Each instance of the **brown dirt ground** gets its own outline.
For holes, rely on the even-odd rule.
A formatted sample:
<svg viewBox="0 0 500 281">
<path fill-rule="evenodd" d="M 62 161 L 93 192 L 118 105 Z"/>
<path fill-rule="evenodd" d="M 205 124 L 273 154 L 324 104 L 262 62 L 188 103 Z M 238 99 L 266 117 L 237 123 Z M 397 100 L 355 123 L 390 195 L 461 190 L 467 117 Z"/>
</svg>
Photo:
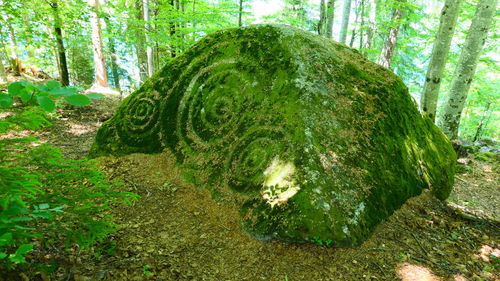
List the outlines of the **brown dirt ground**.
<svg viewBox="0 0 500 281">
<path fill-rule="evenodd" d="M 276 241 L 268 242 L 257 241 L 241 231 L 237 208 L 231 205 L 214 202 L 207 190 L 183 182 L 172 157 L 165 153 L 157 155 L 135 154 L 120 158 L 106 157 L 99 159 L 103 170 L 110 178 L 121 178 L 124 182 L 123 190 L 136 192 L 143 197 L 133 206 L 117 206 L 112 212 L 119 227 L 117 233 L 111 235 L 105 245 L 115 245 L 112 251 L 105 253 L 80 252 L 75 248 L 69 252 L 46 256 L 44 262 L 56 259 L 60 264 L 59 270 L 50 276 L 30 270 L 20 274 L 21 280 L 270 280 L 290 281 L 303 280 L 500 280 L 499 267 L 500 246 L 499 199 L 499 164 L 474 161 L 472 172 L 458 175 L 450 204 L 440 202 L 425 192 L 420 196 L 411 199 L 387 221 L 380 224 L 370 239 L 356 249 L 338 249 L 309 244 L 293 244 Z M 52 128 L 41 134 L 42 139 L 61 147 L 68 158 L 84 158 L 92 142 L 97 126 L 112 115 L 116 102 L 103 102 L 96 106 L 64 113 Z"/>
</svg>

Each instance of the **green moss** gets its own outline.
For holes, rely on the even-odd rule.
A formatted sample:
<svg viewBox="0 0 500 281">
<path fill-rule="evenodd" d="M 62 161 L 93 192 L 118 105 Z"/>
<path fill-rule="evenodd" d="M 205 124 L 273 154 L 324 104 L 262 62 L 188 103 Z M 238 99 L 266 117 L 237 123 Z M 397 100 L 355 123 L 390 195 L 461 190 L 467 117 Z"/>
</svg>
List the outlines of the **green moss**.
<svg viewBox="0 0 500 281">
<path fill-rule="evenodd" d="M 421 116 L 401 79 L 388 70 L 366 60 L 358 52 L 327 39 L 289 27 L 274 25 L 258 25 L 237 29 L 231 29 L 211 34 L 167 65 L 124 102 L 115 116 L 100 128 L 90 155 L 116 154 L 121 155 L 134 152 L 155 153 L 167 149 L 173 152 L 189 180 L 205 186 L 220 198 L 233 197 L 243 204 L 240 211 L 245 230 L 261 240 L 278 239 L 296 242 L 331 241 L 330 246 L 343 247 L 359 245 L 368 237 L 376 225 L 386 218 L 409 198 L 430 187 L 437 198 L 444 199 L 449 195 L 453 182 L 455 155 L 449 142 L 430 120 Z"/>
</svg>

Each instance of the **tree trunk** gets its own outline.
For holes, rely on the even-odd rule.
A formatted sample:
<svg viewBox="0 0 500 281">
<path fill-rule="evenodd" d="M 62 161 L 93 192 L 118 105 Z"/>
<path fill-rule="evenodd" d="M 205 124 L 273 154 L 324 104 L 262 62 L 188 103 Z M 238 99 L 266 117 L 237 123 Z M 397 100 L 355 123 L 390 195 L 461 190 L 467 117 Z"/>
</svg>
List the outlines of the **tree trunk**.
<svg viewBox="0 0 500 281">
<path fill-rule="evenodd" d="M 375 0 L 369 0 L 370 2 L 370 9 L 368 21 L 368 28 L 366 36 L 366 40 L 364 48 L 365 50 L 364 54 L 366 55 L 368 50 L 371 48 L 373 40 L 374 35 L 376 32 L 376 26 L 375 21 L 376 23 L 376 7 Z"/>
<path fill-rule="evenodd" d="M 361 12 L 360 2 L 355 2 L 355 25 L 353 29 L 351 34 L 351 38 L 349 44 L 350 47 L 353 47 L 356 36 L 356 32 L 357 32 L 356 28 L 359 22 L 360 10 Z"/>
<path fill-rule="evenodd" d="M 7 81 L 7 75 L 4 64 L 3 63 L 3 59 L 2 50 L 5 50 L 4 41 L 3 43 L 2 36 L 0 36 L 0 84 L 6 83 Z M 0 26 L 0 35 L 2 35 L 2 29 Z"/>
<path fill-rule="evenodd" d="M 7 82 L 7 75 L 5 69 L 5 67 L 2 60 L 1 55 L 0 58 L 0 84 L 3 84 Z"/>
<path fill-rule="evenodd" d="M 34 58 L 34 54 L 32 46 L 31 46 L 33 30 L 32 32 L 32 25 L 30 22 L 30 18 L 28 12 L 27 13 L 28 8 L 26 7 L 27 1 L 22 1 L 22 6 L 24 10 L 22 14 L 23 24 L 25 30 L 24 35 L 26 42 L 26 48 L 28 52 L 28 57 L 30 58 Z"/>
<path fill-rule="evenodd" d="M 473 142 L 476 142 L 481 136 L 482 131 L 487 125 L 491 116 L 490 105 L 491 107 L 491 101 L 488 101 L 485 108 L 484 112 L 482 116 L 475 134 L 473 140 Z"/>
<path fill-rule="evenodd" d="M 61 81 L 62 86 L 69 86 L 69 74 L 66 57 L 66 53 L 63 40 L 61 25 L 61 20 L 59 16 L 58 2 L 56 0 L 52 2 L 51 1 L 50 5 L 52 9 L 54 17 L 54 29 L 56 40 L 57 50 L 57 54 L 58 54 L 57 58 L 59 62 L 59 69 Z"/>
<path fill-rule="evenodd" d="M 456 23 L 458 16 L 461 0 L 446 0 L 441 13 L 439 30 L 436 35 L 431 57 L 431 60 L 426 75 L 426 79 L 421 96 L 421 106 L 422 112 L 434 121 L 435 120 L 437 104 L 442 75 L 445 67 L 448 54 Z"/>
<path fill-rule="evenodd" d="M 401 23 L 402 15 L 402 9 L 398 4 L 394 9 L 391 21 L 396 25 L 390 28 L 388 37 L 385 45 L 383 49 L 379 60 L 379 64 L 389 69 L 391 61 L 397 41 L 399 31 Z M 402 3 L 407 0 L 400 0 L 396 2 Z"/>
<path fill-rule="evenodd" d="M 344 43 L 346 42 L 348 25 L 349 21 L 351 6 L 351 0 L 345 0 L 343 10 L 343 15 L 342 20 L 340 33 L 339 38 L 339 42 Z"/>
<path fill-rule="evenodd" d="M 147 71 L 148 77 L 152 76 L 154 72 L 153 55 L 153 48 L 152 50 L 149 34 L 150 30 L 149 17 L 149 4 L 148 0 L 143 0 L 143 17 L 145 24 L 144 23 L 145 31 L 146 52 L 147 62 Z"/>
<path fill-rule="evenodd" d="M 19 77 L 20 73 L 20 64 L 17 53 L 17 41 L 15 33 L 13 28 L 11 24 L 7 22 L 7 26 L 9 31 L 10 41 L 10 47 L 11 51 L 10 56 L 10 62 L 12 70 L 13 74 Z"/>
<path fill-rule="evenodd" d="M 134 28 L 136 33 L 134 42 L 138 66 L 139 71 L 140 81 L 141 82 L 147 79 L 148 75 L 147 74 L 147 60 L 146 49 L 144 45 L 145 39 L 144 34 L 146 33 L 142 29 L 142 25 L 139 29 L 136 25 Z M 142 21 L 143 19 L 143 15 L 142 0 L 135 0 L 135 20 Z"/>
<path fill-rule="evenodd" d="M 99 9 L 99 0 L 87 0 L 90 7 L 90 22 L 92 29 L 92 39 L 94 62 L 95 70 L 96 86 L 103 87 L 108 87 L 107 74 L 105 64 L 105 58 L 103 52 L 102 33 L 101 28 L 100 19 L 98 15 Z"/>
<path fill-rule="evenodd" d="M 449 98 L 446 103 L 443 116 L 440 121 L 440 126 L 444 133 L 451 139 L 457 138 L 461 114 L 466 100 L 468 91 L 470 87 L 473 78 L 480 54 L 486 40 L 488 31 L 492 23 L 493 17 L 496 10 L 497 0 L 480 0 L 477 6 L 477 9 L 466 38 L 451 84 L 451 88 L 449 94 Z"/>
<path fill-rule="evenodd" d="M 176 23 L 172 21 L 171 23 L 170 21 L 170 36 L 173 38 L 175 36 L 176 32 Z M 172 44 L 171 45 L 171 56 L 172 58 L 176 57 L 176 52 L 177 54 L 176 47 L 175 43 L 174 43 Z M 170 4 L 171 4 L 173 10 L 175 10 L 175 4 L 174 0 L 170 0 Z"/>
<path fill-rule="evenodd" d="M 360 0 L 360 17 L 359 36 L 359 49 L 361 52 L 364 45 L 362 44 L 365 42 L 363 42 L 365 34 L 365 2 L 364 0 Z"/>
<path fill-rule="evenodd" d="M 242 26 L 242 22 L 243 6 L 243 0 L 239 0 L 239 10 L 238 25 L 240 27 Z"/>
<path fill-rule="evenodd" d="M 115 44 L 113 36 L 110 36 L 108 41 L 110 54 L 111 63 L 111 67 L 113 78 L 113 84 L 115 89 L 121 92 L 120 85 L 119 69 L 115 46 Z M 105 18 L 107 31 L 109 34 L 113 34 L 113 29 L 112 31 L 111 25 L 107 18 Z"/>
<path fill-rule="evenodd" d="M 326 14 L 326 37 L 329 38 L 333 38 L 333 29 L 334 15 L 335 1 L 333 0 L 329 0 L 327 1 Z"/>
<path fill-rule="evenodd" d="M 326 15 L 325 0 L 321 0 L 320 5 L 320 13 L 319 20 L 317 26 L 317 31 L 319 35 L 325 35 L 325 31 L 324 29 L 326 21 Z"/>
</svg>

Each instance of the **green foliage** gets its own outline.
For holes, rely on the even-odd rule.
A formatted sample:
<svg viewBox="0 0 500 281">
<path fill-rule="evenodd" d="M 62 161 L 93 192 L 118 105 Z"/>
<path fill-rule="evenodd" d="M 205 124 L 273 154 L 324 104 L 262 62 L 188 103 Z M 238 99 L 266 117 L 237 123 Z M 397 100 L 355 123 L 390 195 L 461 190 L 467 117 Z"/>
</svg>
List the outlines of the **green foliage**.
<svg viewBox="0 0 500 281">
<path fill-rule="evenodd" d="M 0 142 L 0 269 L 11 269 L 17 264 L 27 263 L 25 257 L 35 248 L 40 251 L 47 247 L 56 247 L 62 244 L 68 246 L 76 244 L 83 248 L 88 248 L 104 239 L 107 235 L 115 230 L 112 218 L 106 211 L 110 209 L 111 204 L 120 203 L 130 203 L 138 196 L 131 193 L 114 191 L 121 183 L 109 183 L 103 174 L 99 172 L 94 162 L 86 159 L 80 160 L 65 159 L 59 149 L 47 144 L 38 144 L 34 138 L 13 139 L 3 138 Z M 12 130 L 35 130 L 50 126 L 44 101 L 37 100 L 39 106 L 31 107 L 15 108 L 2 112 L 8 116 L 0 120 L 0 133 L 6 133 Z M 32 91 L 30 95 L 49 98 L 49 96 L 37 95 L 41 92 L 50 93 L 51 96 L 72 97 L 71 104 L 83 104 L 88 98 L 84 99 L 66 88 L 60 88 L 58 82 L 50 81 L 44 85 L 36 86 L 30 83 L 14 83 L 9 86 L 9 97 L 23 98 L 23 91 Z M 28 104 L 33 98 L 23 100 Z"/>
<path fill-rule="evenodd" d="M 322 246 L 328 247 L 333 241 L 329 239 L 327 240 L 323 240 L 319 238 L 321 237 L 315 236 L 313 237 L 312 238 L 312 239 L 317 245 Z"/>
<path fill-rule="evenodd" d="M 56 106 L 56 101 L 60 101 L 62 100 L 71 105 L 76 106 L 85 106 L 90 104 L 92 99 L 97 99 L 102 98 L 102 95 L 97 94 L 87 95 L 79 94 L 79 89 L 75 87 L 61 87 L 59 82 L 52 80 L 45 83 L 47 84 L 36 85 L 26 81 L 15 82 L 9 85 L 8 90 L 8 94 L 0 94 L 0 106 L 7 108 L 11 106 L 14 102 L 14 98 L 19 98 L 23 104 L 36 104 L 43 109 L 49 112 L 55 111 Z"/>
</svg>

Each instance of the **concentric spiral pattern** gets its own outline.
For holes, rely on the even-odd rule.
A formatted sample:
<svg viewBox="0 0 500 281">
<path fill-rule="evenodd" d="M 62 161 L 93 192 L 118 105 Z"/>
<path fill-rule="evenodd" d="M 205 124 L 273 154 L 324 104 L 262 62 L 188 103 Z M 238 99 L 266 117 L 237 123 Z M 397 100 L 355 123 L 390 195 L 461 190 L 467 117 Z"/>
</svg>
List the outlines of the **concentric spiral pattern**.
<svg viewBox="0 0 500 281">
<path fill-rule="evenodd" d="M 221 31 L 202 39 L 183 54 L 174 59 L 123 102 L 114 117 L 100 127 L 90 153 L 93 157 L 109 154 L 122 155 L 137 152 L 158 153 L 168 149 L 176 159 L 185 178 L 212 191 L 215 197 L 239 204 L 243 228 L 258 239 L 277 239 L 300 242 L 332 240 L 331 246 L 356 246 L 367 238 L 378 223 L 384 220 L 410 197 L 420 194 L 423 188 L 431 186 L 439 199 L 446 199 L 453 185 L 454 152 L 449 142 L 430 120 L 424 120 L 416 108 L 402 81 L 390 71 L 366 60 L 363 56 L 342 44 L 287 26 L 258 25 Z M 404 122 L 397 116 L 405 116 Z"/>
<path fill-rule="evenodd" d="M 158 92 L 153 92 L 148 95 L 144 95 L 136 97 L 127 101 L 126 109 L 121 113 L 120 126 L 117 126 L 117 133 L 124 143 L 136 143 L 139 145 L 154 145 L 154 143 L 160 143 L 154 138 L 158 139 L 159 125 L 159 114 L 160 108 L 158 100 Z"/>
<path fill-rule="evenodd" d="M 226 186 L 235 191 L 243 193 L 258 193 L 262 187 L 263 172 L 273 158 L 288 149 L 285 132 L 272 124 L 285 118 L 276 106 L 276 96 L 272 96 L 273 88 L 276 83 L 276 77 L 272 68 L 266 69 L 259 63 L 260 58 L 245 55 L 241 49 L 238 56 L 229 56 L 223 52 L 215 53 L 207 51 L 188 64 L 169 92 L 162 105 L 162 135 L 168 136 L 165 142 L 183 161 L 188 161 L 194 155 L 203 154 L 204 161 L 199 168 L 211 178 L 220 178 L 220 181 L 213 184 Z M 228 43 L 220 43 L 212 49 L 219 50 L 227 48 Z M 246 47 L 243 42 L 240 48 Z"/>
</svg>

